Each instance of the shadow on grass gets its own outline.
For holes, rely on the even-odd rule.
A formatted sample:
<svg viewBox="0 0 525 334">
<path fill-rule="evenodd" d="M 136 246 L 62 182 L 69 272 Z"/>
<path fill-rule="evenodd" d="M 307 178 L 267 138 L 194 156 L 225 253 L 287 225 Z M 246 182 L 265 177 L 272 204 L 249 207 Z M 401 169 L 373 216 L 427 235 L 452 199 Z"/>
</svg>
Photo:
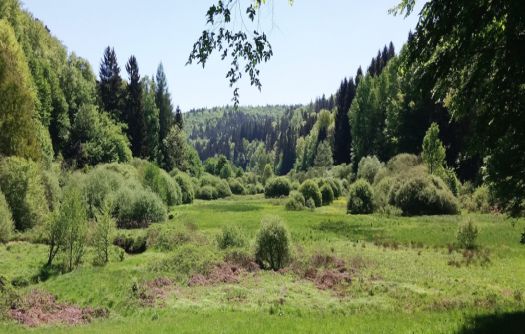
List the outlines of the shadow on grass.
<svg viewBox="0 0 525 334">
<path fill-rule="evenodd" d="M 205 208 L 205 210 L 207 210 L 215 212 L 240 212 L 259 211 L 263 209 L 263 207 L 259 205 L 249 204 L 221 202 L 222 203 L 216 203 L 218 204 L 212 203 L 208 204 Z"/>
<path fill-rule="evenodd" d="M 319 231 L 329 233 L 333 233 L 339 236 L 345 237 L 351 240 L 356 240 L 375 241 L 383 239 L 384 233 L 384 229 L 378 227 L 370 226 L 370 224 L 358 223 L 351 223 L 340 220 L 326 220 L 321 222 L 313 228 Z"/>
<path fill-rule="evenodd" d="M 485 333 L 490 334 L 494 333 L 517 334 L 525 334 L 525 310 L 520 312 L 508 313 L 476 316 L 468 320 L 464 327 L 457 332 L 457 334 L 483 334 Z"/>
</svg>

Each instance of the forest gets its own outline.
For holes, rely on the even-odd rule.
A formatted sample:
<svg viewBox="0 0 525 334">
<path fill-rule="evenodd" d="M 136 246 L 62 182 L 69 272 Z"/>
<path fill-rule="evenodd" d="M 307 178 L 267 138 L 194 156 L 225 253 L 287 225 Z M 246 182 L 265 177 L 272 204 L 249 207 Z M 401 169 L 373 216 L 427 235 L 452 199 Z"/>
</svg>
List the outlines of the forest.
<svg viewBox="0 0 525 334">
<path fill-rule="evenodd" d="M 236 83 L 244 76 L 260 89 L 258 64 L 271 63 L 272 49 L 265 33 L 256 31 L 252 41 L 245 32 L 226 29 L 237 1 L 217 1 L 205 15 L 209 26 L 189 51 L 189 63 L 205 64 L 213 51 L 234 59 L 226 78 L 233 90 L 232 105 L 181 110 L 177 95 L 172 96 L 163 62 L 152 77 L 142 73 L 134 54 L 120 65 L 113 45 L 101 50 L 99 69 L 69 49 L 18 0 L 0 0 L 0 333 L 203 332 L 236 333 L 301 332 L 358 333 L 523 333 L 525 318 L 525 8 L 523 1 L 426 1 L 420 14 L 413 13 L 415 1 L 405 0 L 390 10 L 392 15 L 418 15 L 418 24 L 400 47 L 386 40 L 367 65 L 348 73 L 341 71 L 337 91 L 321 93 L 305 104 L 244 105 Z M 245 19 L 254 23 L 267 2 L 249 0 Z M 226 25 L 215 32 L 216 21 Z"/>
</svg>

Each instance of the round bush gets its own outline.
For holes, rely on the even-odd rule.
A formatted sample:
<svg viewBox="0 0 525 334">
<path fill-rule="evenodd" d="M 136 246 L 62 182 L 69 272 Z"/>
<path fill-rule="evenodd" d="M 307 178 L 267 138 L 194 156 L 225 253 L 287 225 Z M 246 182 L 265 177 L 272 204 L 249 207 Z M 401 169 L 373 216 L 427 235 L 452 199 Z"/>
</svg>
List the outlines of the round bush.
<svg viewBox="0 0 525 334">
<path fill-rule="evenodd" d="M 263 268 L 278 270 L 284 267 L 289 262 L 290 258 L 289 233 L 287 229 L 280 218 L 276 216 L 271 216 L 267 217 L 264 217 L 261 222 L 262 226 L 258 232 L 256 240 L 256 248 L 255 255 L 257 263 Z"/>
<path fill-rule="evenodd" d="M 232 247 L 244 247 L 247 243 L 246 238 L 242 232 L 237 226 L 231 225 L 227 225 L 222 228 L 221 233 L 217 237 L 217 244 L 220 249 L 226 249 Z"/>
<path fill-rule="evenodd" d="M 264 187 L 261 183 L 257 183 L 255 187 L 256 193 L 257 194 L 261 194 L 265 192 L 265 188 Z"/>
<path fill-rule="evenodd" d="M 14 225 L 11 213 L 4 195 L 0 191 L 0 243 L 4 243 L 8 241 L 11 237 L 14 230 Z"/>
<path fill-rule="evenodd" d="M 389 200 L 390 192 L 396 180 L 392 177 L 386 177 L 381 179 L 378 183 L 374 184 L 374 203 L 377 208 L 384 208 L 389 204 Z"/>
<path fill-rule="evenodd" d="M 347 209 L 348 213 L 355 214 L 368 214 L 373 212 L 374 207 L 373 190 L 369 182 L 363 179 L 359 179 L 351 185 L 349 189 L 349 195 L 347 205 Z"/>
<path fill-rule="evenodd" d="M 223 198 L 228 197 L 232 195 L 232 192 L 226 180 L 221 180 L 216 186 L 217 194 L 218 198 Z"/>
<path fill-rule="evenodd" d="M 389 171 L 395 174 L 403 172 L 408 170 L 413 167 L 417 166 L 421 164 L 421 159 L 417 156 L 413 154 L 403 153 L 395 156 L 390 159 L 387 164 L 387 167 Z"/>
<path fill-rule="evenodd" d="M 232 193 L 237 195 L 241 195 L 246 193 L 246 189 L 238 179 L 229 179 L 228 183 Z"/>
<path fill-rule="evenodd" d="M 115 197 L 114 208 L 114 214 L 117 218 L 117 223 L 119 228 L 143 228 L 148 226 L 152 223 L 165 221 L 167 218 L 166 208 L 159 196 L 152 192 L 144 189 L 133 189 L 130 187 L 124 187 L 119 190 Z"/>
<path fill-rule="evenodd" d="M 454 170 L 450 168 L 444 168 L 439 174 L 439 176 L 445 183 L 453 194 L 455 196 L 457 196 L 459 192 L 461 185 L 460 181 L 458 179 Z"/>
<path fill-rule="evenodd" d="M 337 180 L 333 178 L 327 178 L 326 180 L 331 188 L 333 192 L 334 196 L 334 200 L 335 199 L 339 198 L 342 194 L 342 186 L 339 180 Z"/>
<path fill-rule="evenodd" d="M 286 209 L 290 211 L 299 211 L 304 209 L 306 204 L 304 197 L 300 192 L 296 191 L 292 191 L 289 196 L 289 198 L 285 206 Z"/>
<path fill-rule="evenodd" d="M 441 179 L 433 176 L 417 174 L 408 178 L 398 180 L 396 184 L 392 187 L 389 200 L 391 204 L 401 209 L 404 215 L 428 215 L 451 214 L 455 214 L 459 213 L 459 206 L 457 200 L 450 191 Z"/>
<path fill-rule="evenodd" d="M 467 249 L 472 249 L 476 248 L 476 241 L 478 234 L 478 229 L 473 222 L 469 220 L 465 223 L 459 226 L 457 234 L 457 240 L 460 247 Z"/>
<path fill-rule="evenodd" d="M 102 167 L 102 166 L 98 166 L 83 176 L 73 174 L 72 179 L 79 179 L 81 190 L 86 199 L 87 206 L 87 210 L 89 218 L 94 218 L 96 214 L 98 214 L 103 207 L 107 198 L 119 190 L 122 185 L 126 183 L 124 177 L 120 174 L 114 171 Z"/>
<path fill-rule="evenodd" d="M 291 185 L 289 180 L 285 177 L 277 177 L 271 179 L 266 182 L 264 193 L 266 198 L 273 198 L 284 197 L 288 196 L 291 190 Z"/>
<path fill-rule="evenodd" d="M 148 163 L 143 170 L 143 184 L 148 188 L 159 196 L 167 206 L 177 205 L 182 203 L 182 196 L 181 189 L 177 182 L 171 178 L 167 172 L 152 164 Z"/>
<path fill-rule="evenodd" d="M 322 205 L 324 205 L 326 206 L 331 204 L 334 200 L 334 194 L 332 189 L 329 184 L 324 184 L 320 189 L 320 190 L 322 197 Z"/>
<path fill-rule="evenodd" d="M 358 165 L 357 179 L 358 178 L 364 179 L 371 183 L 373 182 L 376 175 L 383 165 L 376 156 L 366 156 L 361 159 Z"/>
<path fill-rule="evenodd" d="M 195 193 L 194 186 L 192 180 L 190 176 L 182 172 L 178 172 L 174 177 L 175 180 L 181 189 L 182 201 L 183 204 L 188 204 L 192 203 L 195 197 Z"/>
<path fill-rule="evenodd" d="M 8 157 L 0 161 L 0 189 L 3 193 L 10 208 L 15 225 L 16 230 L 22 231 L 44 223 L 49 212 L 48 203 L 45 196 L 45 190 L 41 173 L 40 168 L 36 163 L 17 157 Z"/>
<path fill-rule="evenodd" d="M 322 196 L 318 186 L 313 180 L 307 180 L 300 186 L 299 191 L 301 192 L 307 202 L 310 199 L 312 199 L 315 205 L 315 207 L 320 207 L 322 204 Z"/>
<path fill-rule="evenodd" d="M 209 185 L 207 185 L 200 188 L 199 189 L 197 193 L 197 197 L 198 199 L 207 200 L 212 200 L 216 199 L 218 195 L 217 190 L 213 187 Z"/>
<path fill-rule="evenodd" d="M 316 207 L 315 202 L 313 198 L 309 198 L 307 201 L 306 199 L 305 206 L 308 208 L 312 210 L 314 210 Z"/>
</svg>

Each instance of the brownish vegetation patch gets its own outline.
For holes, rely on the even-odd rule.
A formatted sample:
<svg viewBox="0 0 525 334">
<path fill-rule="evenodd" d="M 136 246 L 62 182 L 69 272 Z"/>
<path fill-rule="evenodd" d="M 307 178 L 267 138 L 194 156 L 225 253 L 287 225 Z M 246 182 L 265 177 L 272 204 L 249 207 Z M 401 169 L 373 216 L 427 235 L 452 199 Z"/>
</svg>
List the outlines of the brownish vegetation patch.
<svg viewBox="0 0 525 334">
<path fill-rule="evenodd" d="M 10 317 L 20 323 L 32 327 L 50 324 L 60 324 L 75 325 L 88 323 L 95 318 L 107 317 L 109 313 L 107 309 L 82 308 L 77 306 L 64 303 L 59 303 L 54 296 L 46 292 L 34 290 L 20 299 L 12 305 L 12 309 L 9 312 Z"/>
<path fill-rule="evenodd" d="M 189 286 L 194 286 L 211 285 L 219 283 L 237 283 L 240 281 L 241 275 L 247 271 L 243 268 L 237 265 L 228 263 L 222 263 L 215 266 L 206 274 L 199 274 L 193 275 L 190 279 L 188 283 Z"/>
<path fill-rule="evenodd" d="M 173 283 L 170 279 L 161 277 L 153 280 L 147 281 L 141 284 L 134 283 L 132 287 L 132 291 L 133 295 L 137 298 L 142 306 L 153 306 L 164 300 L 172 289 Z"/>
</svg>

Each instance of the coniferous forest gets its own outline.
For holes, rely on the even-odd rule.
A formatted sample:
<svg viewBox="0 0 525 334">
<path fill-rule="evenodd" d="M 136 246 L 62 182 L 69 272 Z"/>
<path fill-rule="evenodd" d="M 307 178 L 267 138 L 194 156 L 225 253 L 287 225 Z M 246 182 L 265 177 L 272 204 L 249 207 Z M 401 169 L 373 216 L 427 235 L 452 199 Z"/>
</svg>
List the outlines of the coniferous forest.
<svg viewBox="0 0 525 334">
<path fill-rule="evenodd" d="M 141 59 L 132 54 L 119 64 L 118 49 L 111 45 L 102 50 L 97 68 L 68 47 L 18 0 L 0 0 L 0 333 L 85 332 L 349 333 L 524 333 L 525 316 L 525 2 L 517 0 L 495 1 L 425 1 L 418 13 L 415 0 L 402 0 L 388 15 L 417 16 L 417 24 L 401 46 L 386 40 L 365 64 L 348 72 L 342 67 L 335 91 L 320 93 L 301 104 L 245 105 L 238 83 L 245 79 L 264 94 L 264 81 L 258 77 L 273 61 L 272 39 L 259 25 L 272 1 L 213 0 L 204 16 L 205 29 L 188 49 L 188 66 L 206 64 L 214 52 L 229 67 L 224 84 L 232 88 L 232 104 L 213 107 L 179 108 L 181 97 L 171 91 L 166 70 L 161 61 L 152 76 L 140 70 Z M 231 18 L 244 20 L 240 28 Z"/>
</svg>

